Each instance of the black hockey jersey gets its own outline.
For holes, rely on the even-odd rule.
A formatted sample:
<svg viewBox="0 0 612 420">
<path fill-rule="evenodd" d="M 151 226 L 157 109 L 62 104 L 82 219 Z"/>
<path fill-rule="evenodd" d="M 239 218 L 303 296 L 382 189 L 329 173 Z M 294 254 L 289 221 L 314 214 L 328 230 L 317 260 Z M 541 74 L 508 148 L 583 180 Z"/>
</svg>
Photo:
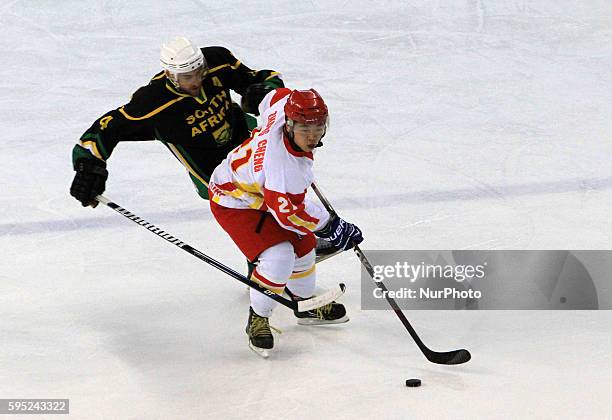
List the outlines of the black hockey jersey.
<svg viewBox="0 0 612 420">
<path fill-rule="evenodd" d="M 224 47 L 204 47 L 202 51 L 208 65 L 208 70 L 203 80 L 200 96 L 196 97 L 178 91 L 162 71 L 154 76 L 149 84 L 138 89 L 127 104 L 108 112 L 96 120 L 81 137 L 80 142 L 73 148 L 73 163 L 82 158 L 96 158 L 106 161 L 120 141 L 138 141 L 161 140 L 188 170 L 201 195 L 206 196 L 206 189 L 210 175 L 214 169 L 234 147 L 246 139 L 249 134 L 244 114 L 238 105 L 231 101 L 230 89 L 242 95 L 248 86 L 254 83 L 265 82 L 274 87 L 284 86 L 279 74 L 271 70 L 254 71 L 240 62 Z"/>
</svg>

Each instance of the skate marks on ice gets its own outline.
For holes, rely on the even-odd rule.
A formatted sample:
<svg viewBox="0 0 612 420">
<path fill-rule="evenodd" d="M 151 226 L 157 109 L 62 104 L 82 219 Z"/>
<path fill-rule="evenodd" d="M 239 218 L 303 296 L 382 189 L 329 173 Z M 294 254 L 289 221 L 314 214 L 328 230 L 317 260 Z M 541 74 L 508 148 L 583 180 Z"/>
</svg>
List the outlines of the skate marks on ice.
<svg viewBox="0 0 612 420">
<path fill-rule="evenodd" d="M 366 209 L 371 207 L 371 202 L 386 203 L 383 205 L 377 204 L 376 207 L 387 207 L 399 205 L 433 202 L 471 201 L 526 196 L 535 196 L 547 194 L 557 194 L 586 191 L 599 191 L 612 189 L 612 177 L 575 179 L 537 183 L 529 183 L 510 185 L 490 185 L 486 188 L 461 188 L 457 189 L 410 191 L 364 198 L 338 198 L 334 203 L 339 207 L 346 207 Z M 77 231 L 86 229 L 115 228 L 124 225 L 124 221 L 113 217 L 104 216 L 73 219 L 52 219 L 41 221 L 6 223 L 0 224 L 0 237 L 7 236 L 39 234 L 44 233 Z M 210 212 L 204 206 L 200 209 L 193 209 L 177 211 L 163 211 L 152 213 L 147 217 L 159 223 L 182 221 L 187 222 L 199 220 L 204 221 L 212 219 Z"/>
<path fill-rule="evenodd" d="M 426 202 L 441 202 L 483 200 L 501 198 L 507 198 L 525 196 L 535 196 L 547 194 L 557 194 L 586 191 L 607 190 L 612 189 L 612 177 L 598 178 L 576 179 L 538 183 L 529 183 L 510 185 L 487 185 L 487 188 L 464 188 L 444 190 L 430 190 L 414 191 L 370 197 L 367 203 L 374 201 L 378 203 L 385 203 L 386 206 L 406 204 L 414 204 Z M 367 208 L 365 200 L 349 199 L 353 207 Z M 342 205 L 342 198 L 337 202 Z"/>
<path fill-rule="evenodd" d="M 81 231 L 81 230 L 115 228 L 126 226 L 126 221 L 111 215 L 112 216 L 90 217 L 83 217 L 68 219 L 50 219 L 42 221 L 25 222 L 5 223 L 0 224 L 0 237 L 6 236 L 31 235 L 62 232 Z M 170 223 L 200 221 L 205 222 L 213 219 L 206 203 L 203 203 L 201 208 L 175 211 L 161 211 L 151 213 L 145 216 L 159 224 L 166 223 Z"/>
<path fill-rule="evenodd" d="M 167 377 L 180 377 L 184 384 L 197 380 L 197 376 L 212 364 L 217 363 L 226 346 L 238 346 L 236 340 L 226 336 L 223 324 L 209 323 L 210 311 L 206 309 L 206 299 L 201 296 L 193 296 L 189 298 L 178 296 L 171 296 L 159 301 L 141 299 L 137 302 L 131 302 L 122 298 L 114 300 L 110 298 L 103 302 L 90 304 L 85 307 L 75 306 L 73 313 L 76 323 L 85 336 L 95 337 L 97 357 L 112 360 L 118 360 L 130 371 L 134 372 L 139 378 L 150 378 L 145 382 L 153 384 L 164 384 Z M 182 385 L 177 383 L 176 388 L 178 393 Z"/>
</svg>

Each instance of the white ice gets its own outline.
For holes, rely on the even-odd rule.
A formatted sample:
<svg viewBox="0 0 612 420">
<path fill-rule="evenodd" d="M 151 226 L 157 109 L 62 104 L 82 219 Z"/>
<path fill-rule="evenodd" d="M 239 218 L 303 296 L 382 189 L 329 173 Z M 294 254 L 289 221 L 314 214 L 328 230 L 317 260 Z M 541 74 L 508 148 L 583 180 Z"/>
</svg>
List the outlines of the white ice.
<svg viewBox="0 0 612 420">
<path fill-rule="evenodd" d="M 608 0 L 575 2 L 567 0 L 311 1 L 175 1 L 170 2 L 6 0 L 0 7 L 2 46 L 0 121 L 0 398 L 70 398 L 72 419 L 314 418 L 612 418 L 612 315 L 611 311 L 568 312 L 512 311 L 438 311 L 406 312 L 426 343 L 437 350 L 467 347 L 474 356 L 468 365 L 449 367 L 428 364 L 392 312 L 360 310 L 358 259 L 350 252 L 320 265 L 321 288 L 343 281 L 349 286 L 343 299 L 352 317 L 348 324 L 326 328 L 297 327 L 290 312 L 278 307 L 272 323 L 282 329 L 274 355 L 263 361 L 248 349 L 244 328 L 249 304 L 244 286 L 103 207 L 84 209 L 67 192 L 73 175 L 69 152 L 81 134 L 99 115 L 126 102 L 132 92 L 158 71 L 157 50 L 164 39 L 182 33 L 202 45 L 225 45 L 250 67 L 279 69 L 289 87 L 315 87 L 329 102 L 333 121 L 316 161 L 317 179 L 341 214 L 364 229 L 364 249 L 611 249 L 612 167 L 612 3 Z M 243 271 L 245 260 L 213 220 L 206 202 L 199 199 L 181 167 L 160 143 L 120 144 L 109 162 L 107 196 L 197 248 Z M 424 380 L 421 389 L 407 389 L 403 382 L 412 376 Z"/>
</svg>

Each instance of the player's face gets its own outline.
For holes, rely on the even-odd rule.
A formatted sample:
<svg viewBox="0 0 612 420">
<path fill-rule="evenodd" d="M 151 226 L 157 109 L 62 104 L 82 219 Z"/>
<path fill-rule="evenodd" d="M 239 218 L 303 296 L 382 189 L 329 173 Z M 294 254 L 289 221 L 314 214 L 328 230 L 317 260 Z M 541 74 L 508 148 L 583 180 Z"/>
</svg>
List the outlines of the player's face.
<svg viewBox="0 0 612 420">
<path fill-rule="evenodd" d="M 182 73 L 177 75 L 178 84 L 181 90 L 193 96 L 199 96 L 201 85 L 202 87 L 202 80 L 206 70 L 204 66 L 200 67 L 200 68 L 187 73 Z"/>
<path fill-rule="evenodd" d="M 312 152 L 316 148 L 325 132 L 326 126 L 324 125 L 307 125 L 296 123 L 293 128 L 294 138 L 295 143 L 303 152 Z"/>
</svg>

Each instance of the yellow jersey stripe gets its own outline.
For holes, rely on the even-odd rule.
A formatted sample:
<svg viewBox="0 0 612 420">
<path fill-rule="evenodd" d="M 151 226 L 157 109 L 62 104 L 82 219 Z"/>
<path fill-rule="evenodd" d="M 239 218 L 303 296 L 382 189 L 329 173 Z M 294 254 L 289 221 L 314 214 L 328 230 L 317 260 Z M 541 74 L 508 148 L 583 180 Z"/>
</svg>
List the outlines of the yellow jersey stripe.
<svg viewBox="0 0 612 420">
<path fill-rule="evenodd" d="M 296 215 L 295 214 L 288 217 L 286 218 L 290 221 L 297 226 L 301 226 L 306 228 L 311 231 L 315 230 L 317 226 L 317 224 L 312 222 L 308 222 L 300 218 Z"/>
<path fill-rule="evenodd" d="M 234 181 L 233 184 L 238 188 L 232 192 L 226 192 L 227 194 L 232 196 L 236 198 L 240 197 L 245 194 L 250 197 L 253 201 L 249 205 L 250 208 L 257 210 L 261 208 L 264 201 L 262 192 L 260 187 L 257 183 L 247 184 Z"/>
<path fill-rule="evenodd" d="M 249 193 L 239 189 L 235 189 L 237 190 L 229 191 L 223 190 L 224 194 L 231 197 L 239 199 L 245 194 L 253 200 L 248 206 L 253 209 L 258 210 L 262 207 L 263 203 L 263 198 L 255 196 Z"/>
<path fill-rule="evenodd" d="M 264 201 L 263 198 L 261 198 L 257 197 L 253 203 L 249 204 L 249 207 L 253 209 L 258 210 L 262 208 L 263 202 Z"/>
<path fill-rule="evenodd" d="M 165 87 L 173 93 L 181 97 L 187 97 L 192 96 L 185 93 L 181 93 L 176 90 L 171 86 L 167 83 L 166 83 Z"/>
<path fill-rule="evenodd" d="M 237 69 L 240 65 L 242 63 L 238 59 L 234 65 L 228 64 L 230 63 L 223 64 L 219 66 L 209 69 L 208 72 L 209 74 L 219 70 L 226 67 L 230 67 L 233 70 Z"/>
<path fill-rule="evenodd" d="M 275 287 L 269 284 L 265 283 L 263 277 L 258 276 L 258 274 L 255 270 L 251 275 L 251 276 L 250 280 L 254 281 L 258 284 L 271 291 L 277 294 L 282 294 L 284 290 L 284 285 L 277 287 Z"/>
<path fill-rule="evenodd" d="M 275 77 L 279 76 L 281 74 L 278 72 L 272 72 L 269 76 L 264 79 L 264 80 L 268 80 Z"/>
<path fill-rule="evenodd" d="M 197 174 L 189 164 L 186 159 L 182 156 L 178 150 L 173 144 L 167 143 L 168 146 L 176 157 L 180 160 L 183 165 L 187 168 L 189 172 L 207 187 L 208 187 L 209 183 L 202 178 L 202 177 Z"/>
<path fill-rule="evenodd" d="M 104 160 L 99 151 L 95 142 L 96 141 L 81 141 L 81 145 L 85 148 L 93 153 L 95 157 L 96 157 L 104 161 Z"/>
<path fill-rule="evenodd" d="M 313 273 L 314 273 L 316 267 L 314 264 L 311 268 L 305 271 L 301 272 L 293 273 L 290 277 L 291 281 L 292 280 L 303 278 L 312 274 Z"/>
<path fill-rule="evenodd" d="M 124 107 L 119 108 L 119 112 L 126 118 L 130 120 L 137 121 L 143 120 L 151 117 L 155 115 L 179 101 L 185 98 L 184 97 L 180 97 L 170 101 L 154 110 L 145 115 L 141 117 L 133 117 L 128 114 L 124 109 Z"/>
<path fill-rule="evenodd" d="M 201 97 L 195 97 L 188 94 L 182 93 L 181 93 L 168 84 L 166 84 L 165 87 L 173 93 L 183 98 L 191 98 L 195 99 L 198 103 L 203 104 L 207 103 L 207 97 L 203 87 L 203 85 L 200 89 L 200 93 Z"/>
<path fill-rule="evenodd" d="M 235 181 L 232 183 L 238 188 L 248 193 L 252 193 L 256 194 L 260 196 L 263 196 L 261 188 L 257 183 L 245 184 L 247 183 L 242 183 Z"/>
</svg>

